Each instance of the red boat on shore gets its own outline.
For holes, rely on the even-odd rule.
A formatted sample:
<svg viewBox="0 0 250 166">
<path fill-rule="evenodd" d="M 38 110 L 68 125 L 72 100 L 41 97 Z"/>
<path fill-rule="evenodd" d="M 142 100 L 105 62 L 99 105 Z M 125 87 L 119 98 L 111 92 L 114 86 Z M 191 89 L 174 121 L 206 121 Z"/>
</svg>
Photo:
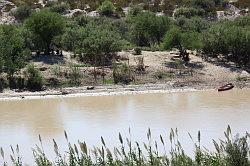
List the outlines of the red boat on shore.
<svg viewBox="0 0 250 166">
<path fill-rule="evenodd" d="M 232 83 L 228 83 L 230 84 L 227 84 L 218 88 L 218 91 L 224 91 L 229 90 L 234 88 L 234 85 Z"/>
</svg>

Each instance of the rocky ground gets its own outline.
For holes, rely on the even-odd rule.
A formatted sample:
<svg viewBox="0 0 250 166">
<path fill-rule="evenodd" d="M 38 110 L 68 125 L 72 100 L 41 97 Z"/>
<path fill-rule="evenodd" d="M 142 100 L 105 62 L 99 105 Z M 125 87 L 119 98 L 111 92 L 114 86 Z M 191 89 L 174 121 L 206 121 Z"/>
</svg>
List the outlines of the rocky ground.
<svg viewBox="0 0 250 166">
<path fill-rule="evenodd" d="M 219 20 L 222 19 L 234 19 L 249 12 L 249 4 L 248 0 L 233 0 L 235 1 L 230 1 L 230 3 L 225 9 L 221 11 L 217 11 L 217 17 Z M 0 24 L 11 24 L 17 22 L 12 14 L 12 13 L 17 7 L 20 2 L 22 1 L 18 0 L 1 0 L 0 3 Z M 63 15 L 66 17 L 72 17 L 76 16 L 80 14 L 85 14 L 89 16 L 95 17 L 99 17 L 99 13 L 95 10 L 91 10 L 89 5 L 87 3 L 84 8 L 85 9 L 71 9 L 67 11 Z M 47 2 L 52 1 L 57 1 L 55 0 L 30 0 L 29 4 L 32 4 L 33 8 L 37 8 L 34 10 L 39 10 L 45 6 Z M 122 8 L 124 13 L 127 14 L 130 7 L 128 6 L 129 7 L 124 7 Z M 157 15 L 164 15 L 164 13 L 162 12 L 158 12 Z"/>
</svg>

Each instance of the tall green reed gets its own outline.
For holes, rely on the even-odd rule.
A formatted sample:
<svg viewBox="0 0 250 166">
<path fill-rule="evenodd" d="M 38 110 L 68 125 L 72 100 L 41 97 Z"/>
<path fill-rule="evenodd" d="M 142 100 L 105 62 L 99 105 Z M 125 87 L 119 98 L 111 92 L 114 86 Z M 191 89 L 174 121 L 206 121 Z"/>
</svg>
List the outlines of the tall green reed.
<svg viewBox="0 0 250 166">
<path fill-rule="evenodd" d="M 194 145 L 194 157 L 191 157 L 186 154 L 178 138 L 178 129 L 171 129 L 169 136 L 170 146 L 167 148 L 167 139 L 164 139 L 162 135 L 159 136 L 160 141 L 158 142 L 152 139 L 152 134 L 150 129 L 148 129 L 147 136 L 147 141 L 142 143 L 132 141 L 131 132 L 129 127 L 129 137 L 123 137 L 120 132 L 118 136 L 120 144 L 113 149 L 109 149 L 103 137 L 101 137 L 101 146 L 99 147 L 88 148 L 86 143 L 79 141 L 75 144 L 70 143 L 66 130 L 64 133 L 68 148 L 67 152 L 61 153 L 60 149 L 56 141 L 53 138 L 54 148 L 56 158 L 52 161 L 47 157 L 44 151 L 42 139 L 39 134 L 39 145 L 32 149 L 35 162 L 31 165 L 44 166 L 55 166 L 53 165 L 62 166 L 121 166 L 125 165 L 130 166 L 150 166 L 148 165 L 157 166 L 250 166 L 250 160 L 249 162 L 250 153 L 248 141 L 250 137 L 250 133 L 246 133 L 242 138 L 238 134 L 233 137 L 230 126 L 229 125 L 224 133 L 226 139 L 217 141 L 213 140 L 215 151 L 211 151 L 201 145 L 201 134 L 198 130 L 197 139 L 195 139 L 189 134 L 190 137 Z M 10 165 L 21 166 L 23 165 L 22 158 L 19 153 L 19 146 L 17 145 L 15 149 L 11 146 L 11 163 L 7 163 L 5 154 L 3 148 L 0 148 L 0 152 L 4 166 Z M 162 152 L 158 149 L 163 149 L 163 152 Z M 170 152 L 166 150 L 170 148 Z"/>
</svg>

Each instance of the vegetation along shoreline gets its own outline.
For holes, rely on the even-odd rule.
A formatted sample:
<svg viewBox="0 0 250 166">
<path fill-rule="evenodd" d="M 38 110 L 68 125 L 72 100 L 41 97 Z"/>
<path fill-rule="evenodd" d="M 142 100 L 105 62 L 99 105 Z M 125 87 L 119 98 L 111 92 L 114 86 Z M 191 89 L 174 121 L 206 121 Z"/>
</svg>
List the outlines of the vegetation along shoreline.
<svg viewBox="0 0 250 166">
<path fill-rule="evenodd" d="M 196 138 L 189 133 L 190 138 L 193 142 L 194 150 L 194 157 L 191 157 L 185 153 L 178 136 L 178 129 L 171 129 L 168 140 L 160 134 L 158 141 L 152 139 L 151 129 L 149 127 L 147 134 L 147 139 L 144 143 L 138 142 L 134 142 L 131 138 L 131 133 L 129 128 L 129 137 L 124 137 L 119 133 L 118 137 L 119 141 L 119 145 L 111 149 L 107 146 L 103 137 L 100 138 L 102 144 L 98 147 L 89 147 L 87 143 L 79 140 L 76 144 L 69 141 L 70 136 L 64 130 L 64 135 L 67 142 L 68 149 L 65 153 L 60 150 L 60 145 L 53 139 L 55 158 L 51 160 L 47 155 L 44 149 L 43 140 L 39 134 L 39 143 L 32 149 L 34 162 L 31 165 L 43 166 L 64 165 L 71 165 L 78 166 L 86 165 L 90 166 L 95 165 L 118 166 L 127 165 L 150 165 L 154 166 L 158 165 L 173 166 L 186 166 L 184 165 L 193 166 L 201 165 L 208 166 L 234 166 L 239 165 L 248 166 L 250 162 L 249 159 L 249 133 L 246 132 L 243 136 L 233 135 L 229 125 L 227 129 L 224 133 L 225 135 L 224 139 L 220 139 L 219 141 L 213 140 L 214 150 L 212 151 L 202 146 L 201 133 L 199 130 Z M 0 161 L 6 166 L 10 164 L 20 166 L 24 165 L 22 155 L 20 152 L 20 148 L 17 144 L 16 146 L 10 146 L 11 152 L 10 156 L 11 160 L 10 163 L 6 153 L 6 149 L 0 148 Z"/>
</svg>

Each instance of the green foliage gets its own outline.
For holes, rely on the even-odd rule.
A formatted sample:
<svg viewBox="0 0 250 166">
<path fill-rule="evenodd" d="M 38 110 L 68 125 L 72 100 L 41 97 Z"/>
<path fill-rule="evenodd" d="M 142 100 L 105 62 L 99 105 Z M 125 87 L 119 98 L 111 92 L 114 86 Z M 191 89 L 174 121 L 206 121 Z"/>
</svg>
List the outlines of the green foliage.
<svg viewBox="0 0 250 166">
<path fill-rule="evenodd" d="M 101 15 L 106 16 L 112 16 L 110 15 L 114 14 L 115 10 L 115 6 L 114 5 L 111 1 L 107 0 L 106 0 L 98 7 L 98 11 L 99 11 Z"/>
<path fill-rule="evenodd" d="M 131 30 L 132 42 L 136 44 L 138 46 L 149 46 L 154 44 L 155 43 L 160 43 L 163 37 L 169 28 L 170 26 L 170 19 L 164 16 L 156 16 L 154 13 L 150 12 L 142 12 L 133 17 L 130 17 L 129 20 L 131 23 Z"/>
<path fill-rule="evenodd" d="M 174 75 L 174 73 L 173 72 L 165 71 L 160 71 L 160 70 L 156 72 L 155 71 L 154 76 L 158 79 L 172 78 Z"/>
<path fill-rule="evenodd" d="M 122 46 L 122 41 L 120 35 L 109 25 L 103 25 L 89 24 L 80 32 L 79 37 L 83 40 L 78 40 L 78 41 L 76 45 L 76 52 L 79 56 L 80 60 L 89 62 L 91 64 L 99 65 L 110 64 L 115 56 L 116 52 L 120 51 Z"/>
<path fill-rule="evenodd" d="M 30 6 L 26 5 L 24 5 L 17 7 L 17 8 L 13 13 L 14 16 L 17 20 L 22 21 L 26 19 L 30 16 L 32 12 L 32 8 Z"/>
<path fill-rule="evenodd" d="M 132 81 L 133 81 L 132 72 L 130 68 L 127 64 L 123 64 L 119 65 L 120 64 L 116 64 L 114 65 L 113 66 L 113 75 L 114 83 L 117 84 L 119 83 L 128 84 Z"/>
<path fill-rule="evenodd" d="M 54 3 L 56 4 L 52 4 L 48 7 L 49 11 L 54 12 L 61 14 L 64 14 L 67 10 L 71 9 L 70 8 L 69 4 L 65 3 Z"/>
<path fill-rule="evenodd" d="M 83 14 L 83 15 L 78 16 L 73 20 L 77 23 L 76 24 L 82 27 L 84 27 L 89 23 L 95 21 L 97 18 L 92 17 L 88 16 L 87 16 Z"/>
<path fill-rule="evenodd" d="M 239 64 L 244 66 L 249 64 L 250 58 L 250 47 L 249 49 L 250 41 L 250 29 L 249 31 L 250 23 L 250 18 L 248 15 L 247 17 L 238 19 L 234 21 L 227 21 L 220 24 L 214 25 L 207 30 L 204 34 L 203 39 L 204 45 L 203 50 L 207 55 L 216 56 L 220 54 L 224 56 L 225 59 L 233 61 L 238 63 Z"/>
<path fill-rule="evenodd" d="M 224 27 L 223 27 L 220 25 L 215 25 L 211 27 L 204 33 L 203 37 L 203 41 L 204 45 L 203 50 L 205 54 L 216 55 L 222 52 L 224 52 L 224 54 L 228 54 L 227 46 L 224 39 L 223 35 L 224 31 Z"/>
<path fill-rule="evenodd" d="M 203 16 L 210 17 L 215 17 L 216 15 L 216 11 L 219 10 L 224 10 L 226 6 L 226 5 L 228 2 L 228 0 L 190 0 L 189 6 L 198 9 L 196 10 L 201 9 L 204 11 Z"/>
<path fill-rule="evenodd" d="M 134 17 L 138 15 L 138 14 L 143 12 L 143 8 L 140 8 L 142 7 L 135 5 L 137 6 L 134 6 L 130 9 L 128 13 L 128 17 Z"/>
<path fill-rule="evenodd" d="M 62 34 L 64 27 L 65 23 L 63 17 L 56 13 L 50 12 L 46 10 L 42 10 L 44 11 L 37 12 L 32 14 L 30 18 L 26 20 L 26 26 L 33 34 L 34 39 L 33 39 L 35 43 L 39 43 L 39 46 L 45 50 L 45 53 L 49 54 L 51 49 L 53 39 L 57 36 Z"/>
<path fill-rule="evenodd" d="M 190 18 L 196 16 L 203 17 L 205 15 L 205 11 L 202 9 L 190 7 L 181 7 L 177 9 L 176 10 L 174 14 L 174 17 L 177 18 L 181 17 L 182 16 L 187 17 L 185 18 Z"/>
<path fill-rule="evenodd" d="M 163 49 L 164 49 L 168 50 L 172 48 L 176 48 L 180 51 L 183 51 L 189 49 L 191 50 L 198 49 L 202 48 L 202 43 L 200 38 L 200 34 L 196 32 L 192 31 L 183 31 L 178 28 L 174 27 L 166 34 L 164 40 L 162 44 Z"/>
<path fill-rule="evenodd" d="M 214 7 L 215 5 L 215 1 L 213 0 L 191 0 L 191 5 L 197 7 L 205 9 L 207 9 L 207 10 Z"/>
<path fill-rule="evenodd" d="M 82 74 L 81 73 L 80 67 L 75 66 L 71 65 L 70 64 L 68 74 L 69 80 L 69 84 L 72 85 L 80 85 L 81 83 Z"/>
<path fill-rule="evenodd" d="M 80 28 L 80 29 L 76 27 L 67 27 L 63 35 L 62 36 L 61 41 L 63 48 L 67 51 L 71 51 L 75 52 L 76 50 L 76 44 L 81 40 L 80 36 L 81 32 L 83 29 Z"/>
<path fill-rule="evenodd" d="M 228 0 L 191 0 L 191 6 L 204 9 L 206 12 L 210 12 L 214 10 L 219 7 L 220 9 L 220 7 L 224 7 L 228 2 Z"/>
<path fill-rule="evenodd" d="M 209 28 L 209 22 L 204 19 L 203 19 L 199 17 L 193 17 L 189 19 L 184 17 L 181 17 L 176 20 L 176 22 L 177 26 L 181 28 L 184 31 L 192 31 L 200 33 Z"/>
<path fill-rule="evenodd" d="M 28 66 L 26 76 L 27 74 L 27 88 L 30 90 L 34 91 L 38 90 L 42 90 L 44 83 L 44 79 L 41 73 L 38 69 L 36 69 L 34 65 L 33 66 L 32 64 Z"/>
<path fill-rule="evenodd" d="M 15 26 L 11 25 L 1 25 L 0 28 L 0 71 L 3 71 L 7 73 L 9 77 L 12 77 L 14 73 L 23 68 L 26 64 L 27 57 L 31 54 L 29 50 L 25 48 L 25 44 L 24 40 L 19 32 Z"/>
<path fill-rule="evenodd" d="M 187 53 L 187 50 L 199 50 L 202 48 L 203 44 L 201 39 L 201 35 L 197 32 L 193 31 L 184 31 L 178 28 L 174 27 L 166 34 L 162 44 L 162 48 L 166 50 L 173 49 L 171 48 L 176 48 L 179 50 L 180 54 L 180 55 L 185 62 L 187 62 L 190 60 L 189 57 L 189 53 Z"/>
</svg>

